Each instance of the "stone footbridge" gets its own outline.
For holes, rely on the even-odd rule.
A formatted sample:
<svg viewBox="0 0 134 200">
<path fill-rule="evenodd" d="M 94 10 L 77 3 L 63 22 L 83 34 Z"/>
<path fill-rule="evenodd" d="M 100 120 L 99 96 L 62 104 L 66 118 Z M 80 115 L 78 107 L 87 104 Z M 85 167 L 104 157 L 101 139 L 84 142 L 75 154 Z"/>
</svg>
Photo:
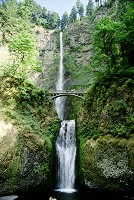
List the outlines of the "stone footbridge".
<svg viewBox="0 0 134 200">
<path fill-rule="evenodd" d="M 83 97 L 85 93 L 86 92 L 78 92 L 73 90 L 69 91 L 64 91 L 60 90 L 62 91 L 55 91 L 49 92 L 49 94 L 51 98 L 51 99 L 55 99 L 59 97 L 68 96 L 72 96 L 80 98 L 84 98 Z"/>
</svg>

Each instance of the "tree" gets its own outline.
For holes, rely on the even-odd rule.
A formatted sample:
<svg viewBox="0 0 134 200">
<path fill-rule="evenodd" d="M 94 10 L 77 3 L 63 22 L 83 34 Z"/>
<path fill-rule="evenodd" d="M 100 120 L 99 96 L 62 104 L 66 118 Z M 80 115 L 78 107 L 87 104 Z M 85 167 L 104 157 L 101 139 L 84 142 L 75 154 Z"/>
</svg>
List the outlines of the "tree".
<svg viewBox="0 0 134 200">
<path fill-rule="evenodd" d="M 29 19 L 31 22 L 32 10 L 33 0 L 25 0 L 21 3 L 20 4 L 20 8 L 19 13 L 21 17 L 22 19 L 23 17 L 23 19 L 28 21 Z"/>
<path fill-rule="evenodd" d="M 32 12 L 31 13 L 32 23 L 39 25 L 41 25 L 42 10 L 42 7 L 34 1 L 32 5 Z"/>
<path fill-rule="evenodd" d="M 100 6 L 102 5 L 102 0 L 95 0 L 97 6 L 97 3 L 99 7 Z"/>
<path fill-rule="evenodd" d="M 118 68 L 120 65 L 121 59 L 120 51 L 120 47 L 118 39 L 120 36 L 120 29 L 121 25 L 120 22 L 115 22 L 111 20 L 107 15 L 105 18 L 104 18 L 98 23 L 97 24 L 95 29 L 94 40 L 93 44 L 95 49 L 96 54 L 95 58 L 97 61 L 98 63 L 96 64 L 101 66 L 101 68 L 104 64 L 108 69 L 109 71 L 113 68 Z"/>
<path fill-rule="evenodd" d="M 14 62 L 13 65 L 7 67 L 5 71 L 8 75 L 10 75 L 24 78 L 28 76 L 28 74 L 32 72 L 33 71 L 40 71 L 41 69 L 37 60 L 36 42 L 32 34 L 26 31 L 22 31 L 15 36 L 9 46 L 9 49 L 13 58 Z"/>
<path fill-rule="evenodd" d="M 134 56 L 134 16 L 134 2 L 131 0 L 123 1 L 125 0 L 121 0 L 118 2 L 122 5 L 119 8 L 119 17 L 122 23 L 123 24 L 121 28 L 120 33 L 119 41 L 121 46 L 121 50 L 123 62 L 123 65 L 134 65 L 133 54 Z"/>
<path fill-rule="evenodd" d="M 19 21 L 17 14 L 17 4 L 16 0 L 6 0 L 0 7 L 0 28 L 2 33 L 3 41 L 5 42 L 9 42 L 10 38 L 10 36 L 11 36 L 13 32 L 15 32 L 18 26 L 18 21 Z"/>
<path fill-rule="evenodd" d="M 21 4 L 20 2 L 20 6 L 19 13 L 21 17 L 22 19 L 23 17 L 23 20 L 32 22 L 32 23 L 37 25 L 41 25 L 42 11 L 42 10 L 44 11 L 41 6 L 34 1 L 32 0 L 24 0 Z"/>
<path fill-rule="evenodd" d="M 77 17 L 77 11 L 75 6 L 74 5 L 69 16 L 69 20 L 71 23 L 76 21 Z"/>
<path fill-rule="evenodd" d="M 80 18 L 81 19 L 84 15 L 84 7 L 80 0 L 77 0 L 76 5 L 77 12 Z"/>
<path fill-rule="evenodd" d="M 47 23 L 46 27 L 50 29 L 53 29 L 61 27 L 60 26 L 60 18 L 58 14 L 59 13 L 57 13 L 53 11 L 52 12 L 48 11 L 47 16 Z"/>
<path fill-rule="evenodd" d="M 69 24 L 69 19 L 68 14 L 69 13 L 65 12 L 62 17 L 61 22 L 61 30 L 65 29 Z"/>
<path fill-rule="evenodd" d="M 86 8 L 86 15 L 90 17 L 91 17 L 93 13 L 93 4 L 92 0 L 89 0 Z"/>
<path fill-rule="evenodd" d="M 79 9 L 79 16 L 81 20 L 84 15 L 84 7 L 82 3 Z"/>
<path fill-rule="evenodd" d="M 43 6 L 42 13 L 41 17 L 44 19 L 48 18 L 47 17 L 47 9 L 44 7 Z"/>
<path fill-rule="evenodd" d="M 114 70 L 114 73 L 120 70 L 120 73 L 124 71 L 126 74 L 126 70 L 131 68 L 132 70 L 134 63 L 133 57 L 134 53 L 134 16 L 134 2 L 131 0 L 120 0 L 119 3 L 123 2 L 119 8 L 118 17 L 118 21 L 113 21 L 107 16 L 101 20 L 97 24 L 95 28 L 94 39 L 93 45 L 95 50 L 92 62 L 93 63 L 92 65 L 96 67 L 107 68 L 109 72 L 113 70 Z M 133 74 L 133 71 L 128 71 L 128 72 Z"/>
</svg>

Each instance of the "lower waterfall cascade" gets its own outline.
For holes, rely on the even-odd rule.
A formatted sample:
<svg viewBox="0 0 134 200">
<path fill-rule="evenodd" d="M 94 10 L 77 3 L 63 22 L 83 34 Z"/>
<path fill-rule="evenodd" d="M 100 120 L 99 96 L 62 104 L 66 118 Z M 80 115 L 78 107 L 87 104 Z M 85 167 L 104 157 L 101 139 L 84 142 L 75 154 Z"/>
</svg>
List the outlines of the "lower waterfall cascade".
<svg viewBox="0 0 134 200">
<path fill-rule="evenodd" d="M 67 192 L 71 192 L 75 191 L 75 164 L 76 150 L 76 146 L 75 127 L 75 121 L 73 120 L 63 120 L 61 123 L 61 129 L 60 127 L 59 135 L 56 141 L 56 149 L 58 160 L 58 187 L 60 191 Z"/>
</svg>

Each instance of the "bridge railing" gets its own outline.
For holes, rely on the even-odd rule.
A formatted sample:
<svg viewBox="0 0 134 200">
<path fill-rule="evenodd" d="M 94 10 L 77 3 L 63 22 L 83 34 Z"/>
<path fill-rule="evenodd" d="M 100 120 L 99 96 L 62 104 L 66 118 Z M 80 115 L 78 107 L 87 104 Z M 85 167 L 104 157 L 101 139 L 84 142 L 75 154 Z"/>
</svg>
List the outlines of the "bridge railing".
<svg viewBox="0 0 134 200">
<path fill-rule="evenodd" d="M 78 91 L 80 92 L 73 90 L 56 90 L 58 91 L 53 91 L 49 92 L 49 96 L 50 95 L 52 99 L 54 99 L 58 97 L 67 96 L 75 96 L 81 98 L 83 98 L 83 96 L 85 92 L 82 92 Z"/>
<path fill-rule="evenodd" d="M 49 94 L 64 94 L 68 93 L 73 94 L 82 94 L 86 93 L 82 91 L 70 90 L 57 90 L 53 91 L 49 91 Z"/>
</svg>

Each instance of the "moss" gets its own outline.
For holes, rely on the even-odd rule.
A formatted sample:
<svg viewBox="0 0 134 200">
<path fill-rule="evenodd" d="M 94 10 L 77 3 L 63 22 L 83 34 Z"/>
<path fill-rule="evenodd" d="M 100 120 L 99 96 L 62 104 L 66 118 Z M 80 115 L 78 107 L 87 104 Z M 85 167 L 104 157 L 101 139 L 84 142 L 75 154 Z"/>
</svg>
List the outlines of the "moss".
<svg viewBox="0 0 134 200">
<path fill-rule="evenodd" d="M 115 138 L 109 135 L 105 136 L 101 136 L 96 140 L 91 139 L 87 141 L 83 147 L 83 152 L 84 158 L 82 159 L 83 163 L 82 162 L 83 170 L 83 175 L 86 182 L 90 182 L 96 186 L 98 187 L 117 190 L 120 189 L 133 190 L 133 174 L 134 170 L 132 162 L 134 162 L 134 153 L 133 142 L 134 142 L 133 138 L 128 139 Z M 130 159 L 131 157 L 131 161 L 130 163 Z"/>
<path fill-rule="evenodd" d="M 128 79 L 127 77 L 123 79 L 118 79 L 117 81 L 111 80 L 113 81 L 99 84 L 98 83 L 87 90 L 87 93 L 80 109 L 78 116 L 79 116 L 78 121 L 78 127 L 79 135 L 83 134 L 90 137 L 96 135 L 96 130 L 98 136 L 101 135 L 110 134 L 114 136 L 120 136 L 126 138 L 130 137 L 130 135 L 134 133 L 133 120 L 133 112 L 134 114 L 133 105 L 134 103 L 133 98 L 134 90 L 131 85 L 128 84 Z"/>
<path fill-rule="evenodd" d="M 132 74 L 130 73 L 124 75 L 118 74 L 113 74 L 112 78 L 110 74 L 102 77 L 95 83 L 88 88 L 79 109 L 77 123 L 77 134 L 80 141 L 80 164 L 84 180 L 86 185 L 90 187 L 97 187 L 110 189 L 117 190 L 133 190 L 134 186 L 133 178 L 134 170 L 133 166 L 134 158 L 134 149 L 133 144 L 134 140 L 133 136 L 134 130 L 133 126 L 134 100 L 133 96 L 134 94 Z"/>
<path fill-rule="evenodd" d="M 20 160 L 21 148 L 20 138 L 17 136 L 16 142 L 16 146 L 15 146 L 13 155 L 12 164 L 10 178 L 10 192 L 14 192 L 17 186 L 16 184 L 18 181 L 19 175 L 18 177 L 19 173 L 18 173 L 20 168 L 21 162 Z"/>
<path fill-rule="evenodd" d="M 17 139 L 13 138 L 16 142 L 10 151 L 11 156 L 8 161 L 7 155 L 3 161 L 3 164 L 0 169 L 1 179 L 0 185 L 1 187 L 0 192 L 6 190 L 10 192 L 20 191 L 24 191 L 41 186 L 51 187 L 52 183 L 51 179 L 52 169 L 51 164 L 54 156 L 53 151 L 53 141 L 57 134 L 59 130 L 60 123 L 55 109 L 53 103 L 49 98 L 46 91 L 33 85 L 32 84 L 21 79 L 17 79 L 10 77 L 0 77 L 3 81 L 0 87 L 1 99 L 1 117 L 12 124 L 16 128 L 17 132 Z M 9 136 L 7 134 L 7 140 L 9 140 Z M 3 169 L 7 169 L 6 171 Z"/>
</svg>

